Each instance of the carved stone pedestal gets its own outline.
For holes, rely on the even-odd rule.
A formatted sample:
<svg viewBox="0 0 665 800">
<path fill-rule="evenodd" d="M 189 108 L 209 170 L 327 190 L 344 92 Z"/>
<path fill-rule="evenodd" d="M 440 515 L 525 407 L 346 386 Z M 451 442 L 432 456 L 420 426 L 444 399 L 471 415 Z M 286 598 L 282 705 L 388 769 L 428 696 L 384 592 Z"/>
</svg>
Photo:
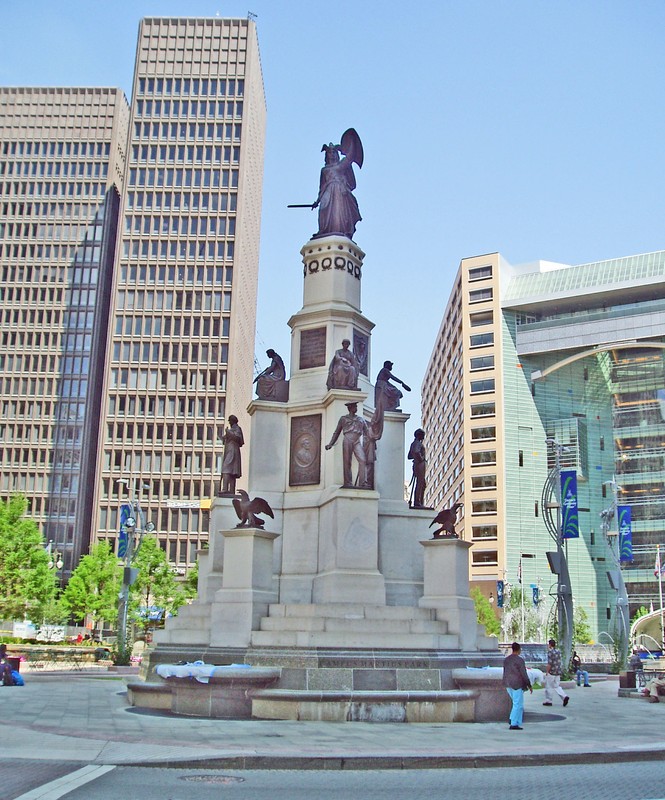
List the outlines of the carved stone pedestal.
<svg viewBox="0 0 665 800">
<path fill-rule="evenodd" d="M 280 535 L 257 528 L 238 528 L 221 531 L 225 542 L 222 587 L 216 592 L 211 610 L 211 647 L 241 647 L 249 645 L 252 630 L 259 627 L 260 619 L 267 614 L 269 604 L 277 602 L 277 594 L 273 588 L 273 542 Z"/>
<path fill-rule="evenodd" d="M 476 650 L 479 633 L 474 603 L 469 596 L 468 553 L 472 545 L 459 539 L 451 538 L 428 539 L 420 542 L 424 549 L 424 592 L 418 603 L 421 608 L 434 608 L 438 619 L 445 619 L 448 623 L 449 632 L 458 635 L 462 650 Z"/>
</svg>

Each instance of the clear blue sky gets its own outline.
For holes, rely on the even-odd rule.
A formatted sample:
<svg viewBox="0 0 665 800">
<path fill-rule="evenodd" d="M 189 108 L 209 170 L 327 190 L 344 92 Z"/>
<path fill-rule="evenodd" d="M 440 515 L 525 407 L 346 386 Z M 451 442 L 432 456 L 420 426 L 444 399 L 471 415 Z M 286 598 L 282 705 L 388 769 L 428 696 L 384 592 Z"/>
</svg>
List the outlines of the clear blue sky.
<svg viewBox="0 0 665 800">
<path fill-rule="evenodd" d="M 463 257 L 498 251 L 515 264 L 541 259 L 576 264 L 665 248 L 664 218 L 665 150 L 664 60 L 665 2 L 656 0 L 425 0 L 412 6 L 386 0 L 254 0 L 226 2 L 134 0 L 0 1 L 0 83 L 7 85 L 111 85 L 130 92 L 139 18 L 146 16 L 246 16 L 248 10 L 257 14 L 268 110 L 257 346 L 259 361 L 265 366 L 264 350 L 271 346 L 287 358 L 290 350 L 287 318 L 302 306 L 302 274 L 299 251 L 316 227 L 315 212 L 286 209 L 287 204 L 314 201 L 322 162 L 321 143 L 338 139 L 347 126 L 358 129 L 366 156 L 356 192 L 363 218 L 355 238 L 366 254 L 363 284 L 363 312 L 376 323 L 372 348 L 374 373 L 386 358 L 395 361 L 394 371 L 415 389 L 401 405 L 413 415 L 408 432 L 419 425 L 419 388 L 456 270 Z"/>
</svg>

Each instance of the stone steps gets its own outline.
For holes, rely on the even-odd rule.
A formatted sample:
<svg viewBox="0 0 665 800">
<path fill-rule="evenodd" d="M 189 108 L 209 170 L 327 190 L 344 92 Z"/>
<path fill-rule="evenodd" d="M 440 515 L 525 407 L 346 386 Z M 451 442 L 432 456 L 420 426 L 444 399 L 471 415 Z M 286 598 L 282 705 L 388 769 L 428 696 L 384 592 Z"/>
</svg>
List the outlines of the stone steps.
<svg viewBox="0 0 665 800">
<path fill-rule="evenodd" d="M 459 649 L 459 638 L 449 634 L 447 622 L 436 619 L 436 610 L 401 606 L 383 606 L 339 603 L 322 605 L 312 604 L 273 604 L 269 606 L 269 615 L 262 618 L 259 631 L 253 631 L 251 640 L 253 646 L 283 647 L 364 647 L 426 649 Z"/>
<path fill-rule="evenodd" d="M 367 631 L 321 631 L 279 630 L 269 631 L 261 630 L 252 632 L 251 639 L 252 646 L 259 647 L 351 648 L 372 648 L 418 650 L 459 650 L 459 637 L 451 634 L 421 633 L 383 633 Z"/>
<path fill-rule="evenodd" d="M 209 606 L 203 604 L 195 603 L 180 608 L 177 616 L 168 618 L 168 628 L 161 631 L 156 631 L 154 635 L 155 643 L 167 642 L 174 644 L 208 644 L 210 640 L 210 613 Z"/>
<path fill-rule="evenodd" d="M 268 613 L 270 618 L 307 617 L 318 617 L 352 619 L 406 620 L 416 619 L 425 620 L 436 620 L 435 609 L 402 606 L 394 606 L 336 603 L 327 605 L 313 604 L 270 604 Z"/>
</svg>

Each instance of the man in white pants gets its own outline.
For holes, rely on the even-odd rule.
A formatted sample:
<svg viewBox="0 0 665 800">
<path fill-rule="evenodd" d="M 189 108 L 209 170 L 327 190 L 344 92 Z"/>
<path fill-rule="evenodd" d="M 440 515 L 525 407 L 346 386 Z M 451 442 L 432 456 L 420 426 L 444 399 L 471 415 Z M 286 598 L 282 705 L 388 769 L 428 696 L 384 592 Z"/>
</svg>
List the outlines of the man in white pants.
<svg viewBox="0 0 665 800">
<path fill-rule="evenodd" d="M 552 706 L 553 692 L 556 692 L 562 699 L 564 707 L 568 705 L 569 699 L 560 685 L 560 681 L 562 670 L 562 660 L 560 651 L 556 647 L 556 640 L 550 639 L 548 643 L 548 658 L 545 679 L 545 699 L 544 706 Z"/>
</svg>

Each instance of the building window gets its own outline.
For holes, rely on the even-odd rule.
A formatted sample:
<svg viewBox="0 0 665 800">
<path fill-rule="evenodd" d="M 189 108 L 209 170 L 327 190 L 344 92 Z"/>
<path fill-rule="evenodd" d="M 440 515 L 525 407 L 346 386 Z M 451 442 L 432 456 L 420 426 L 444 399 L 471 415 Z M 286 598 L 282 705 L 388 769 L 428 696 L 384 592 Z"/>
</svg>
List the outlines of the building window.
<svg viewBox="0 0 665 800">
<path fill-rule="evenodd" d="M 471 405 L 471 417 L 475 417 L 492 416 L 495 414 L 495 402 L 488 402 L 486 403 L 479 403 Z"/>
<path fill-rule="evenodd" d="M 474 441 L 494 439 L 496 438 L 496 427 L 492 426 L 483 427 L 477 428 L 471 430 L 471 440 Z"/>
<path fill-rule="evenodd" d="M 495 474 L 482 475 L 472 476 L 472 490 L 487 489 L 492 489 L 497 487 L 497 479 Z"/>
<path fill-rule="evenodd" d="M 471 381 L 470 388 L 471 386 L 471 394 L 476 394 L 494 391 L 495 389 L 495 379 L 486 379 L 484 380 Z"/>
<path fill-rule="evenodd" d="M 469 281 L 473 281 L 490 278 L 492 277 L 492 266 L 490 265 L 469 269 L 468 273 L 468 277 Z"/>
<path fill-rule="evenodd" d="M 497 525 L 481 525 L 479 526 L 472 526 L 472 540 L 478 540 L 497 539 Z"/>
<path fill-rule="evenodd" d="M 472 514 L 476 515 L 483 514 L 497 514 L 497 499 L 483 499 L 483 500 L 472 501 Z"/>
<path fill-rule="evenodd" d="M 495 363 L 493 355 L 488 355 L 486 356 L 474 357 L 470 359 L 470 368 L 473 372 L 473 370 L 478 370 L 489 369 L 493 368 Z"/>
<path fill-rule="evenodd" d="M 494 344 L 494 332 L 489 332 L 487 333 L 475 334 L 470 336 L 470 345 L 472 348 L 477 347 L 482 347 Z"/>
<path fill-rule="evenodd" d="M 494 323 L 493 322 L 493 311 L 485 311 L 487 312 L 482 312 L 470 314 L 469 320 L 472 327 L 475 327 Z"/>
<path fill-rule="evenodd" d="M 497 551 L 472 551 L 472 566 L 494 566 L 498 564 L 498 556 Z"/>
<path fill-rule="evenodd" d="M 477 465 L 496 464 L 496 453 L 495 449 L 490 451 L 477 451 L 471 453 L 471 461 L 472 465 Z"/>
<path fill-rule="evenodd" d="M 472 303 L 485 302 L 493 299 L 493 291 L 491 287 L 481 289 L 473 290 L 469 292 L 469 302 Z"/>
</svg>

